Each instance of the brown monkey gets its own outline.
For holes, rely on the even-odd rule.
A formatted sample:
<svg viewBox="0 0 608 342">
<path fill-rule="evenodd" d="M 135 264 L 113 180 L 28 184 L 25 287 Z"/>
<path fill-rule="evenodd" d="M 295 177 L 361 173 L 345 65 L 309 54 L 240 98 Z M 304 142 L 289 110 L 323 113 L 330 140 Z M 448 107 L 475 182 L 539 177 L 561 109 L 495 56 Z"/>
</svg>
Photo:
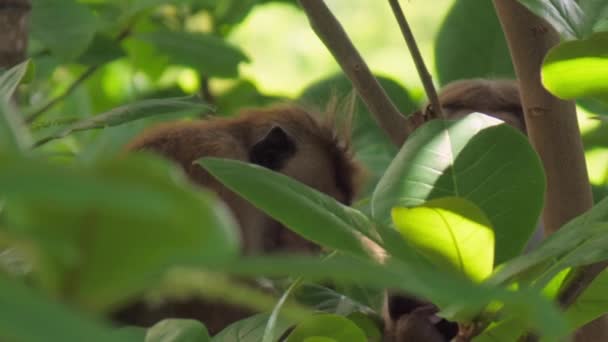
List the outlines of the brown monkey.
<svg viewBox="0 0 608 342">
<path fill-rule="evenodd" d="M 475 112 L 483 113 L 497 118 L 525 133 L 526 126 L 519 95 L 519 89 L 516 81 L 500 80 L 471 79 L 452 82 L 442 88 L 438 95 L 446 119 L 456 119 Z M 442 342 L 450 340 L 458 334 L 458 326 L 454 323 L 441 319 L 434 315 L 434 311 L 429 309 L 432 305 L 403 294 L 387 291 L 383 312 L 385 327 L 385 341 L 392 342 L 424 341 L 429 342 Z"/>
<path fill-rule="evenodd" d="M 194 183 L 216 192 L 229 207 L 237 219 L 241 229 L 243 252 L 249 254 L 282 250 L 316 252 L 317 247 L 284 227 L 226 188 L 201 167 L 193 162 L 202 157 L 209 156 L 233 159 L 249 162 L 280 172 L 333 197 L 345 204 L 350 204 L 355 194 L 359 168 L 350 155 L 348 140 L 339 134 L 332 119 L 321 120 L 305 110 L 294 106 L 284 106 L 261 110 L 249 110 L 234 118 L 217 118 L 201 121 L 167 123 L 151 128 L 133 140 L 127 147 L 128 151 L 152 151 L 178 163 Z M 228 324 L 251 315 L 250 311 L 215 301 L 186 299 L 182 301 L 174 301 L 152 309 L 142 302 L 138 302 L 115 314 L 114 318 L 120 322 L 138 325 L 150 325 L 163 318 L 172 317 L 198 319 L 205 323 L 211 334 L 217 333 Z"/>
</svg>

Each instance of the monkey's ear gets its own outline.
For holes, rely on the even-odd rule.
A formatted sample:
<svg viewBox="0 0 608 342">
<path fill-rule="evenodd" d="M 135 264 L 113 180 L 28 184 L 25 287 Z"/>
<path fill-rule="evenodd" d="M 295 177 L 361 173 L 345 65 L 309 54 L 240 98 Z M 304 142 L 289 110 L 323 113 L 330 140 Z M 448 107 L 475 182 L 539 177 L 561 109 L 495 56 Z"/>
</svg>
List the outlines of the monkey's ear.
<svg viewBox="0 0 608 342">
<path fill-rule="evenodd" d="M 279 126 L 273 126 L 265 136 L 253 145 L 249 152 L 249 162 L 274 170 L 279 170 L 289 158 L 295 154 L 296 150 L 296 145 L 294 140 Z"/>
</svg>

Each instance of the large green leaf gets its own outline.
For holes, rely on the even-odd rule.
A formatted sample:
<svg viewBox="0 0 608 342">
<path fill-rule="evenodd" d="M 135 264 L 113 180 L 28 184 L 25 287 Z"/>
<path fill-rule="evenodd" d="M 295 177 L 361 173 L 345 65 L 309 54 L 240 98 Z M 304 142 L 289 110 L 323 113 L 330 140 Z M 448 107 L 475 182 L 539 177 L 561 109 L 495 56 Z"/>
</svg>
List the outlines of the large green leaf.
<svg viewBox="0 0 608 342">
<path fill-rule="evenodd" d="M 391 210 L 394 206 L 413 207 L 432 199 L 453 196 L 465 198 L 481 208 L 492 224 L 495 234 L 496 247 L 495 264 L 501 263 L 519 254 L 536 226 L 543 202 L 545 182 L 541 164 L 526 138 L 514 129 L 489 116 L 476 113 L 454 121 L 435 120 L 425 124 L 411 135 L 391 164 L 376 188 L 372 200 L 373 215 L 376 220 L 389 223 Z"/>
<path fill-rule="evenodd" d="M 508 48 L 504 35 L 493 6 L 492 1 L 466 0 L 457 0 L 454 4 L 444 21 L 441 27 L 435 44 L 436 66 L 440 83 L 445 84 L 456 80 L 483 77 L 488 78 L 514 78 L 514 73 Z"/>
<path fill-rule="evenodd" d="M 329 338 L 337 342 L 366 342 L 367 338 L 364 332 L 354 323 L 345 317 L 332 314 L 319 314 L 312 317 L 296 326 L 293 332 L 287 337 L 287 342 L 305 342 L 314 337 L 324 337 Z"/>
<path fill-rule="evenodd" d="M 0 98 L 0 154 L 10 152 L 8 153 L 25 152 L 32 146 L 32 140 L 30 134 L 22 120 L 20 115 L 16 111 L 14 107 L 5 99 Z"/>
<path fill-rule="evenodd" d="M 121 125 L 129 122 L 153 116 L 184 111 L 199 111 L 208 107 L 206 104 L 195 98 L 188 97 L 172 98 L 143 100 L 115 108 L 111 110 L 79 121 L 60 129 L 36 142 L 36 147 L 52 140 L 63 138 L 75 132 L 93 129 L 97 129 Z"/>
<path fill-rule="evenodd" d="M 493 284 L 504 284 L 524 274 L 527 279 L 535 280 L 538 287 L 543 287 L 552 278 L 563 269 L 570 267 L 577 266 L 602 260 L 608 258 L 608 252 L 605 247 L 608 239 L 608 198 L 603 200 L 584 214 L 572 220 L 546 239 L 533 251 L 511 260 L 498 269 L 489 281 Z"/>
<path fill-rule="evenodd" d="M 341 204 L 334 199 L 284 175 L 259 166 L 234 160 L 225 160 L 214 158 L 204 158 L 197 161 L 226 186 L 248 200 L 257 207 L 295 232 L 309 240 L 332 249 L 358 254 L 365 254 L 358 232 L 368 234 L 372 228 L 369 219 L 356 210 Z"/>
<path fill-rule="evenodd" d="M 348 315 L 355 312 L 363 312 L 370 313 L 374 311 L 371 308 L 330 288 L 318 284 L 310 283 L 304 283 L 298 287 L 295 295 L 299 302 L 314 308 L 319 311 L 341 315 Z"/>
<path fill-rule="evenodd" d="M 551 50 L 546 57 L 542 67 L 542 82 L 547 89 L 560 98 L 571 99 L 589 97 L 608 103 L 608 32 L 593 34 L 589 39 L 563 42 Z"/>
<path fill-rule="evenodd" d="M 93 12 L 85 5 L 75 0 L 33 0 L 30 21 L 30 31 L 32 36 L 53 52 L 58 57 L 66 61 L 70 61 L 74 59 L 84 52 L 91 42 L 97 29 L 97 19 Z"/>
<path fill-rule="evenodd" d="M 24 252 L 34 252 L 34 276 L 42 287 L 82 306 L 101 311 L 110 309 L 139 290 L 154 284 L 169 266 L 183 264 L 206 264 L 219 262 L 234 257 L 238 251 L 237 226 L 224 206 L 208 193 L 193 190 L 181 171 L 166 161 L 150 157 L 133 156 L 110 161 L 101 161 L 85 167 L 63 166 L 35 160 L 1 157 L 0 188 L 7 201 L 5 213 L 7 237 L 13 237 L 19 247 L 24 246 Z"/>
<path fill-rule="evenodd" d="M 242 62 L 249 61 L 247 57 L 242 51 L 223 40 L 210 34 L 182 32 L 174 32 L 160 31 L 137 35 L 136 38 L 154 45 L 159 52 L 168 56 L 171 63 L 183 65 L 194 68 L 202 74 L 211 77 L 234 77 L 238 75 L 238 65 Z"/>
<path fill-rule="evenodd" d="M 11 98 L 15 90 L 25 75 L 27 71 L 30 64 L 29 61 L 25 61 L 3 72 L 0 76 L 0 101 L 5 101 Z"/>
<path fill-rule="evenodd" d="M 102 35 L 96 35 L 87 50 L 78 58 L 78 62 L 87 65 L 101 65 L 125 56 L 125 52 L 118 41 Z"/>
<path fill-rule="evenodd" d="M 404 237 L 413 244 L 438 265 L 456 270 L 477 281 L 481 281 L 492 273 L 494 262 L 494 234 L 491 224 L 480 209 L 470 202 L 461 198 L 450 197 L 432 200 L 414 208 L 394 208 L 392 215 L 394 224 Z"/>
<path fill-rule="evenodd" d="M 354 109 L 354 121 L 352 129 L 352 143 L 357 160 L 361 162 L 369 173 L 369 177 L 366 181 L 366 187 L 361 195 L 369 195 L 384 171 L 397 152 L 397 149 L 384 132 L 379 127 L 363 102 L 357 97 Z M 353 86 L 346 76 L 340 73 L 319 81 L 306 88 L 299 97 L 300 101 L 306 104 L 315 106 L 323 109 L 331 100 L 344 100 L 353 90 Z M 386 77 L 376 76 L 381 85 L 402 113 L 408 114 L 413 112 L 419 108 L 406 89 L 391 79 Z"/>
<path fill-rule="evenodd" d="M 83 314 L 71 311 L 66 307 L 52 301 L 38 293 L 21 285 L 0 276 L 0 339 L 4 341 L 19 341 L 38 342 L 61 341 L 120 342 L 139 342 L 139 339 L 129 338 L 125 335 L 118 335 L 113 331 Z"/>
<path fill-rule="evenodd" d="M 211 339 L 205 326 L 199 321 L 188 319 L 166 319 L 157 323 L 146 331 L 145 342 L 209 342 Z"/>
</svg>

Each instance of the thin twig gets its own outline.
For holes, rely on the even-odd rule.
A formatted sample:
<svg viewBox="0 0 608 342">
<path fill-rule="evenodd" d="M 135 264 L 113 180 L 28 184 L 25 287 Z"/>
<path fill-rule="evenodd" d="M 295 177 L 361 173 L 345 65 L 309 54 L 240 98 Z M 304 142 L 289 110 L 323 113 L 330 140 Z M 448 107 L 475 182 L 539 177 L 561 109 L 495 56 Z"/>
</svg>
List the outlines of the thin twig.
<svg viewBox="0 0 608 342">
<path fill-rule="evenodd" d="M 444 118 L 443 115 L 441 105 L 436 90 L 433 84 L 432 77 L 427 69 L 413 34 L 403 12 L 398 0 L 389 0 L 393 13 L 401 30 L 404 39 L 407 45 L 426 93 L 432 108 L 432 114 L 437 117 Z"/>
<path fill-rule="evenodd" d="M 312 28 L 334 57 L 352 83 L 357 92 L 373 115 L 379 125 L 387 134 L 393 143 L 398 146 L 402 145 L 406 138 L 417 126 L 414 120 L 409 120 L 404 117 L 387 95 L 362 58 L 350 40 L 343 28 L 322 0 L 298 0 L 308 18 Z"/>
<path fill-rule="evenodd" d="M 26 123 L 31 123 L 40 116 L 72 94 L 79 86 L 91 76 L 101 67 L 106 63 L 101 63 L 103 64 L 92 65 L 87 68 L 63 93 L 52 99 L 40 108 L 32 113 L 25 119 Z M 123 30 L 118 34 L 115 40 L 118 44 L 129 35 L 131 31 L 132 23 Z"/>
</svg>

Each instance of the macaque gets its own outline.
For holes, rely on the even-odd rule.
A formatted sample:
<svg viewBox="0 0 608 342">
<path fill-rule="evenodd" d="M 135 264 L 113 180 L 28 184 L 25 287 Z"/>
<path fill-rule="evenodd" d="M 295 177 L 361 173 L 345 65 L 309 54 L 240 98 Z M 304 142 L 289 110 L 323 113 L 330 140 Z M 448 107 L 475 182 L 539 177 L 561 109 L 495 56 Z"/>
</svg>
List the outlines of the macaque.
<svg viewBox="0 0 608 342">
<path fill-rule="evenodd" d="M 199 165 L 194 162 L 200 158 L 208 156 L 234 159 L 252 163 L 280 172 L 333 197 L 344 204 L 350 204 L 356 192 L 357 180 L 360 174 L 360 167 L 352 159 L 347 138 L 339 133 L 332 115 L 326 115 L 325 121 L 296 106 L 280 106 L 268 109 L 248 110 L 233 118 L 215 118 L 197 121 L 167 123 L 148 129 L 127 145 L 127 151 L 147 151 L 159 154 L 179 164 L 194 184 L 214 191 L 229 207 L 239 223 L 242 240 L 242 253 L 248 255 L 279 251 L 318 252 L 317 246 L 299 236 L 264 214 L 245 200 L 226 188 Z M 118 322 L 146 326 L 168 317 L 197 319 L 205 323 L 210 333 L 215 334 L 232 322 L 251 316 L 253 312 L 217 301 L 193 299 L 186 299 L 182 301 L 172 301 L 155 308 L 140 301 L 116 313 L 114 317 Z"/>
<path fill-rule="evenodd" d="M 446 119 L 457 119 L 474 112 L 478 112 L 493 116 L 520 130 L 525 134 L 526 128 L 524 117 L 519 95 L 519 89 L 516 81 L 473 79 L 452 82 L 444 87 L 438 94 Z M 385 342 L 411 342 L 415 341 L 436 342 L 442 342 L 449 341 L 457 335 L 459 326 L 436 316 L 434 310 L 428 310 L 433 307 L 428 303 L 403 294 L 387 291 L 383 312 L 385 327 Z"/>
</svg>

